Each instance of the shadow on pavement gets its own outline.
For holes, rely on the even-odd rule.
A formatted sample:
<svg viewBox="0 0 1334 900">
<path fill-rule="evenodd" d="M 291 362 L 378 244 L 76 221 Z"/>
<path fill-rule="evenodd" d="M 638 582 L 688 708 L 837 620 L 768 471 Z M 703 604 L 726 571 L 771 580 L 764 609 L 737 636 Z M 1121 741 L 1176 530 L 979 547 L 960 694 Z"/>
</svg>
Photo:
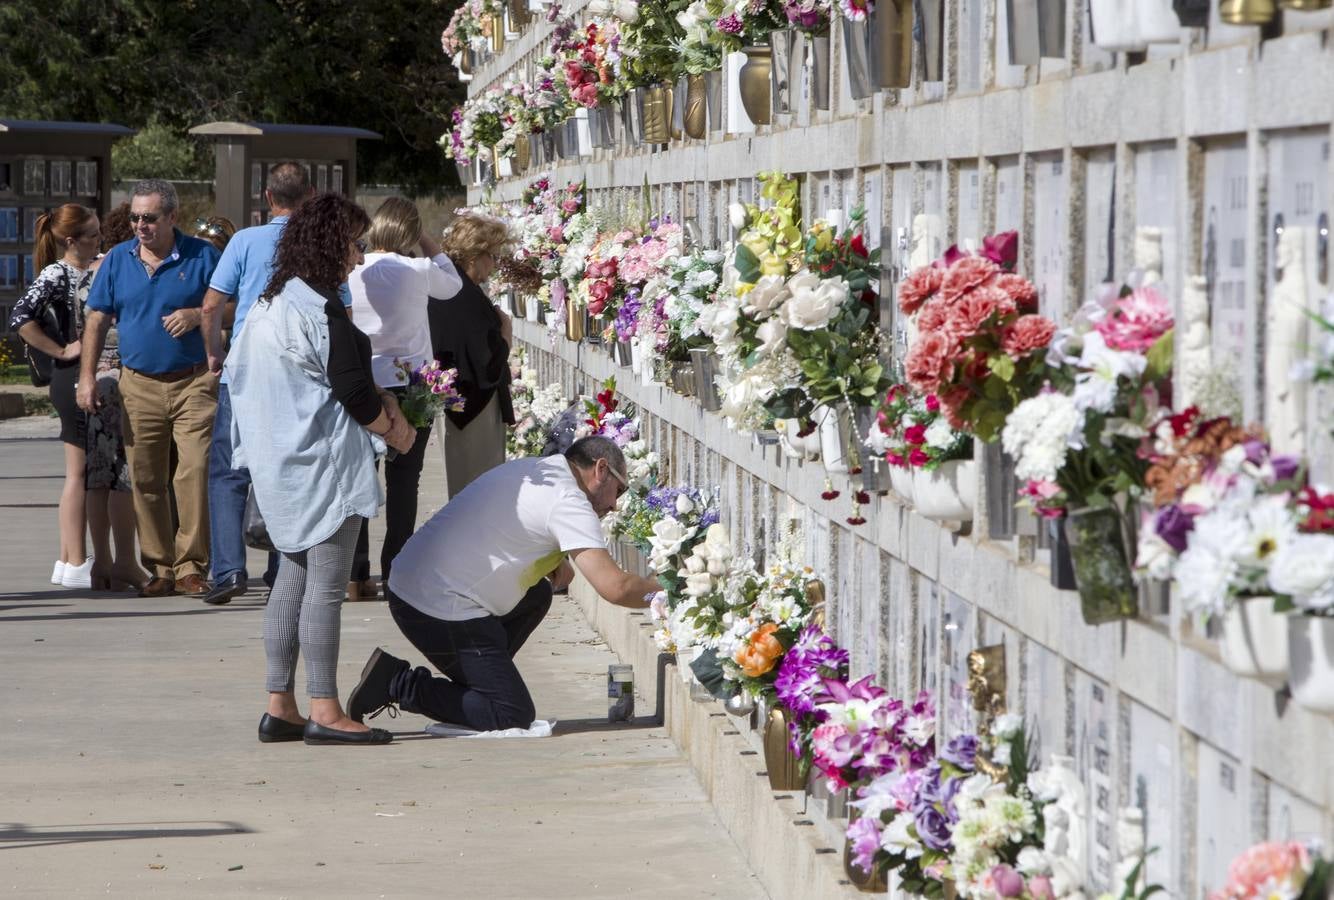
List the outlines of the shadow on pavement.
<svg viewBox="0 0 1334 900">
<path fill-rule="evenodd" d="M 231 611 L 247 611 L 257 608 L 252 606 L 229 606 L 203 606 L 198 608 L 180 609 L 113 611 L 85 611 L 65 613 L 9 616 L 0 617 L 0 622 L 74 621 L 79 620 L 114 619 L 145 617 L 160 617 L 205 615 Z"/>
<path fill-rule="evenodd" d="M 76 825 L 31 826 L 19 823 L 7 823 L 0 827 L 0 850 L 110 841 L 191 837 L 210 837 L 231 834 L 251 833 L 252 829 L 234 822 L 214 822 L 106 823 L 93 823 Z"/>
<path fill-rule="evenodd" d="M 63 608 L 72 605 L 65 603 L 36 603 L 34 604 L 18 604 L 6 606 L 0 606 L 0 613 L 16 610 L 41 609 L 52 608 Z M 9 599 L 11 595 L 7 595 L 4 599 Z"/>
</svg>

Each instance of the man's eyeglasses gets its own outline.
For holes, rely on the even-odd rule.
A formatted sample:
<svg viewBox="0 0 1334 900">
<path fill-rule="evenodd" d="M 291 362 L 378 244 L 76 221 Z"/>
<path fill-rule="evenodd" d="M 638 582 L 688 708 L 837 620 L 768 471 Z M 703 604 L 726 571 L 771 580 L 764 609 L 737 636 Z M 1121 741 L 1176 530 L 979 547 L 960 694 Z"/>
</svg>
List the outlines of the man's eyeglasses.
<svg viewBox="0 0 1334 900">
<path fill-rule="evenodd" d="M 127 217 L 131 224 L 137 224 L 141 221 L 147 224 L 154 224 L 161 218 L 161 214 L 152 213 L 146 214 L 138 214 L 130 213 Z"/>
<path fill-rule="evenodd" d="M 627 478 L 608 464 L 608 471 L 621 485 L 617 492 L 618 500 L 629 488 L 629 484 Z"/>
</svg>

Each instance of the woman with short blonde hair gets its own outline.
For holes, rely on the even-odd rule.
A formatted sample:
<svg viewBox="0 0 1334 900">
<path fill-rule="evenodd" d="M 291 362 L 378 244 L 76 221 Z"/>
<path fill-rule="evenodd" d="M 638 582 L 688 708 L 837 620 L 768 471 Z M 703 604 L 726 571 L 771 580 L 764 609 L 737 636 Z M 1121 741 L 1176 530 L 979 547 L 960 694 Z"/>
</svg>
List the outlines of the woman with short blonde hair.
<svg viewBox="0 0 1334 900">
<path fill-rule="evenodd" d="M 371 365 L 377 386 L 394 392 L 406 389 L 398 365 L 416 368 L 433 358 L 427 311 L 428 297 L 447 300 L 458 294 L 462 283 L 454 263 L 422 229 L 420 214 L 413 201 L 397 196 L 387 198 L 375 212 L 365 238 L 367 247 L 364 263 L 356 267 L 347 280 L 352 298 L 351 311 L 358 327 L 370 338 L 372 351 Z M 385 460 L 386 532 L 381 551 L 381 578 L 387 582 L 392 561 L 415 528 L 418 489 L 430 428 L 419 429 L 411 451 Z M 348 587 L 348 599 L 375 599 L 375 585 L 370 579 L 369 534 L 364 524 L 358 540 L 352 579 Z"/>
<path fill-rule="evenodd" d="M 431 335 L 436 357 L 444 367 L 458 369 L 457 387 L 466 402 L 462 411 L 445 413 L 445 442 L 446 474 L 449 496 L 453 498 L 478 476 L 504 462 L 505 427 L 514 423 L 510 389 L 509 349 L 512 343 L 512 321 L 488 297 L 481 286 L 495 270 L 498 258 L 505 256 L 512 239 L 507 225 L 500 220 L 469 212 L 456 218 L 444 236 L 443 246 L 461 270 L 463 286 L 458 295 L 447 303 L 433 302 L 429 305 Z"/>
</svg>

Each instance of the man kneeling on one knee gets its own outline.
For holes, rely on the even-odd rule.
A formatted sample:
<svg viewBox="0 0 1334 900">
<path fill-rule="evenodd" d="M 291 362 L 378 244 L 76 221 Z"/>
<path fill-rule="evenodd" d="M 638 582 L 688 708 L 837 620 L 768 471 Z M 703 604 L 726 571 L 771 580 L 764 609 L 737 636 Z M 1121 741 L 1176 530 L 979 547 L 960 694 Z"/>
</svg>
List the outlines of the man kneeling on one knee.
<svg viewBox="0 0 1334 900">
<path fill-rule="evenodd" d="M 625 458 L 612 440 L 596 436 L 577 441 L 561 456 L 517 459 L 496 467 L 472 482 L 411 537 L 392 564 L 388 595 L 389 609 L 403 634 L 445 678 L 376 649 L 348 701 L 348 714 L 357 721 L 390 705 L 434 719 L 483 731 L 530 726 L 536 717 L 532 698 L 512 658 L 549 611 L 553 591 L 566 587 L 573 577 L 570 559 L 601 597 L 616 605 L 642 608 L 659 583 L 621 570 L 608 553 L 599 520 L 613 509 L 627 486 Z"/>
</svg>

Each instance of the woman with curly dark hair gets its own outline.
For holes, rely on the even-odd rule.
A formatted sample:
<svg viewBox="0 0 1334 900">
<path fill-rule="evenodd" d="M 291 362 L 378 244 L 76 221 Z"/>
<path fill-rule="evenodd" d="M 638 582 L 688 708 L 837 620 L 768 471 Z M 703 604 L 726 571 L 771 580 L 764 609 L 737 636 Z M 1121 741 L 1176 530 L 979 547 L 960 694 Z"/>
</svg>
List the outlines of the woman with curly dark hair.
<svg viewBox="0 0 1334 900">
<path fill-rule="evenodd" d="M 338 194 L 322 194 L 292 213 L 276 248 L 272 278 L 229 352 L 225 366 L 233 409 L 233 465 L 249 468 L 254 498 L 281 561 L 265 614 L 268 708 L 258 727 L 262 742 L 304 739 L 307 744 L 388 743 L 390 732 L 369 728 L 347 717 L 338 699 L 336 676 L 341 606 L 361 522 L 377 513 L 383 501 L 374 462 L 386 443 L 403 453 L 410 451 L 415 435 L 390 394 L 375 387 L 369 339 L 349 319 L 338 289 L 363 256 L 369 219 L 361 208 Z M 305 650 L 310 719 L 302 718 L 294 693 L 295 665 L 301 650 Z"/>
</svg>

